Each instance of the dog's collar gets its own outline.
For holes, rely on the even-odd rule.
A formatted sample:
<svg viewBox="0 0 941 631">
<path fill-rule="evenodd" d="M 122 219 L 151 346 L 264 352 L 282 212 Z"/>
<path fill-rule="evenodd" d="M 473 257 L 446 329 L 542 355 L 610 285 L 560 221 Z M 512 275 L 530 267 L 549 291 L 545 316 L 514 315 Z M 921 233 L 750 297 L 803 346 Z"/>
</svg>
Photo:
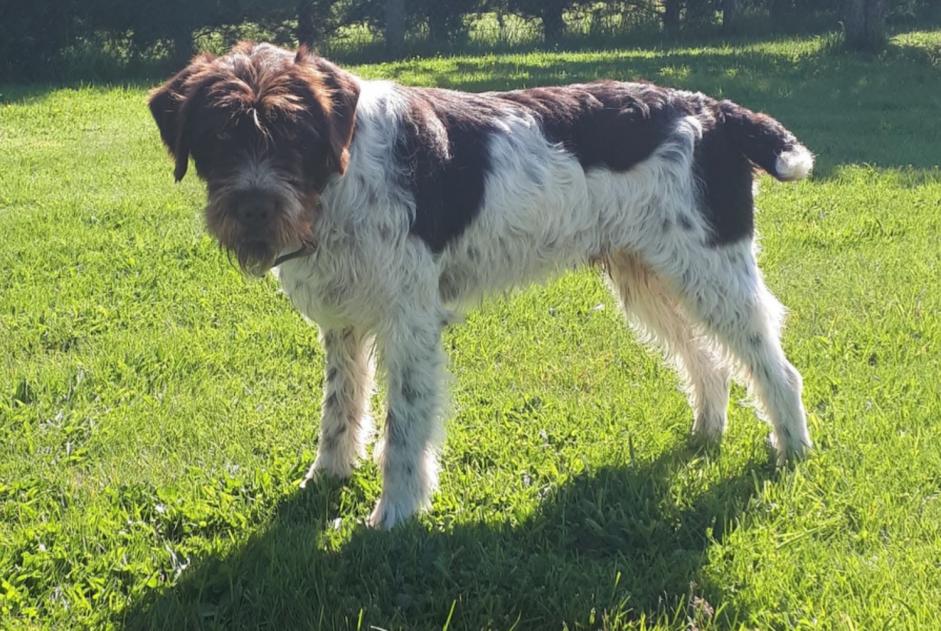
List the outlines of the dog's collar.
<svg viewBox="0 0 941 631">
<path fill-rule="evenodd" d="M 305 257 L 313 254 L 316 248 L 312 243 L 306 242 L 297 250 L 280 256 L 276 258 L 273 264 L 273 268 L 279 266 L 288 261 L 296 258 Z"/>
</svg>

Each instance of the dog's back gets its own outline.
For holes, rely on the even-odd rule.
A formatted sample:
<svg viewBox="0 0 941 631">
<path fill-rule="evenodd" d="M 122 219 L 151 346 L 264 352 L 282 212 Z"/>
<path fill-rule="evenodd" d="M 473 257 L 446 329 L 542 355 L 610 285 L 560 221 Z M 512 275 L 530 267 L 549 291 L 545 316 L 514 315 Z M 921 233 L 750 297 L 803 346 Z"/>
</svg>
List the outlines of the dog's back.
<svg viewBox="0 0 941 631">
<path fill-rule="evenodd" d="M 759 165 L 781 180 L 806 176 L 813 161 L 806 149 L 777 121 L 727 101 L 719 102 L 704 95 L 638 83 L 602 81 L 587 84 L 474 94 L 439 89 L 403 87 L 384 82 L 364 84 L 358 127 L 360 138 L 353 146 L 355 172 L 357 148 L 369 158 L 360 161 L 363 172 L 384 172 L 381 181 L 400 189 L 409 232 L 440 258 L 442 296 L 449 301 L 471 301 L 485 293 L 536 280 L 557 269 L 604 258 L 606 252 L 636 248 L 639 240 L 691 238 L 714 247 L 750 239 L 753 234 L 753 168 Z M 369 143 L 387 146 L 386 153 L 364 147 Z"/>
</svg>

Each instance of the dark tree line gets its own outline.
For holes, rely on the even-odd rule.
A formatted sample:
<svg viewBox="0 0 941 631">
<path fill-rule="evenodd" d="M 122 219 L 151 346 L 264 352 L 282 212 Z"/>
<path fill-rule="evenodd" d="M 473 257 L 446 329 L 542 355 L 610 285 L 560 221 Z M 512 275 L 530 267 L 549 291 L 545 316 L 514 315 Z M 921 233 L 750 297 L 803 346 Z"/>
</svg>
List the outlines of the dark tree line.
<svg viewBox="0 0 941 631">
<path fill-rule="evenodd" d="M 860 49 L 876 49 L 882 45 L 885 36 L 886 0 L 845 0 L 844 18 L 847 41 L 852 47 Z"/>
<path fill-rule="evenodd" d="M 177 63 L 193 54 L 195 33 L 230 29 L 247 22 L 266 29 L 290 30 L 290 41 L 315 45 L 328 40 L 343 25 L 362 24 L 382 35 L 391 54 L 400 53 L 407 38 L 416 34 L 437 42 L 456 42 L 466 35 L 466 17 L 487 12 L 496 14 L 501 21 L 510 14 L 535 21 L 548 45 L 563 39 L 570 16 L 588 12 L 643 16 L 647 22 L 659 23 L 666 33 L 688 32 L 719 23 L 728 32 L 736 31 L 742 13 L 765 13 L 774 22 L 797 21 L 825 13 L 845 26 L 847 42 L 856 47 L 878 47 L 883 41 L 887 11 L 916 13 L 941 0 L 483 0 L 28 0 L 0 0 L 0 73 L 28 78 L 33 71 L 41 72 L 78 42 L 100 41 L 110 38 L 132 54 L 162 46 Z"/>
</svg>

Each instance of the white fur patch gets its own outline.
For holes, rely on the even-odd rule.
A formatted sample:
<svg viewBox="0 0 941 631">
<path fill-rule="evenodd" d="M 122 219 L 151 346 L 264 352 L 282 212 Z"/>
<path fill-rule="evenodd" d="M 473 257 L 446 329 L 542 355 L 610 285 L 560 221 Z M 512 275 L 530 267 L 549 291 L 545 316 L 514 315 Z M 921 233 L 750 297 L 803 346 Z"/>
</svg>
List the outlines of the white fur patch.
<svg viewBox="0 0 941 631">
<path fill-rule="evenodd" d="M 814 158 L 810 151 L 805 147 L 798 144 L 793 149 L 781 153 L 776 159 L 775 168 L 777 176 L 784 181 L 794 181 L 803 179 L 809 175 L 813 168 Z"/>
</svg>

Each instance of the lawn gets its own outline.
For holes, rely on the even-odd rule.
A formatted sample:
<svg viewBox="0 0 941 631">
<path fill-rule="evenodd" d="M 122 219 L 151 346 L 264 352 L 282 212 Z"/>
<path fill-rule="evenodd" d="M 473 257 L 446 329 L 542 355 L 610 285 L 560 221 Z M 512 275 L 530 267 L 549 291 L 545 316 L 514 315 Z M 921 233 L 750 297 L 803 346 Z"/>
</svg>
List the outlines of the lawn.
<svg viewBox="0 0 941 631">
<path fill-rule="evenodd" d="M 671 371 L 635 341 L 596 274 L 586 270 L 485 303 L 445 335 L 455 382 L 440 488 L 430 513 L 392 532 L 369 531 L 363 523 L 380 490 L 376 467 L 368 462 L 348 484 L 327 483 L 302 491 L 296 486 L 314 455 L 323 376 L 317 333 L 293 311 L 272 280 L 245 279 L 204 232 L 199 214 L 203 193 L 194 177 L 174 186 L 172 168 L 145 106 L 147 86 L 0 87 L 0 600 L 0 627 L 509 629 L 656 628 L 939 628 L 941 622 L 941 404 L 941 31 L 899 34 L 879 57 L 840 53 L 826 36 L 660 50 L 634 49 L 418 59 L 356 68 L 363 75 L 476 90 L 601 78 L 641 78 L 727 97 L 777 116 L 819 155 L 814 179 L 788 186 L 762 176 L 758 219 L 767 283 L 791 310 L 784 346 L 802 375 L 816 450 L 805 463 L 776 472 L 765 444 L 767 431 L 736 387 L 722 453 L 702 454 L 686 446 L 691 415 Z"/>
</svg>

